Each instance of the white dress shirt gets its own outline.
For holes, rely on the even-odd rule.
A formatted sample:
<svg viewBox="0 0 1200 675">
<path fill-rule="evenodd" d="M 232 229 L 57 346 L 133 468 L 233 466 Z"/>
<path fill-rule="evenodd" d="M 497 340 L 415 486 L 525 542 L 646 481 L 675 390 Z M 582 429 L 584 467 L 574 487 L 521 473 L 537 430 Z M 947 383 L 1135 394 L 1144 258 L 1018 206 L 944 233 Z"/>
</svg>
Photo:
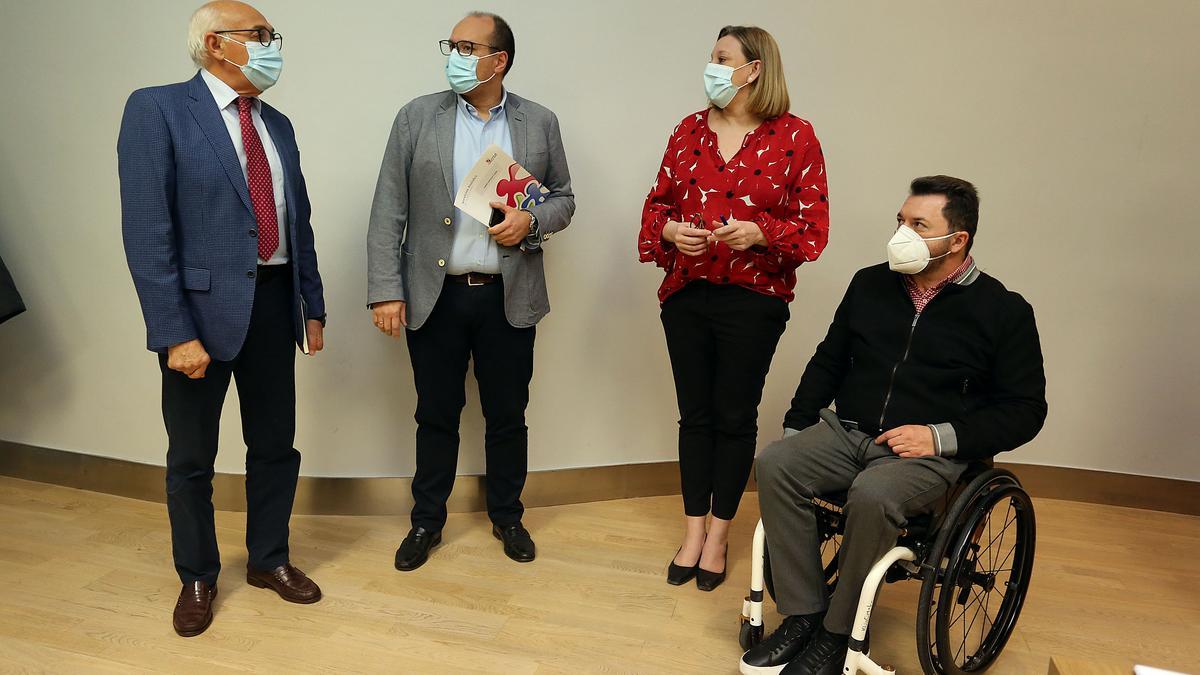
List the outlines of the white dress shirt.
<svg viewBox="0 0 1200 675">
<path fill-rule="evenodd" d="M 271 174 L 279 234 L 279 245 L 268 261 L 259 259 L 259 264 L 278 265 L 288 262 L 287 237 L 287 213 L 284 189 L 284 181 L 281 159 L 261 117 L 261 102 L 256 96 L 251 107 L 251 118 L 261 140 Z M 236 102 L 239 95 L 227 84 L 203 68 L 200 73 L 212 94 L 221 113 L 240 163 L 244 177 L 248 182 L 247 159 L 244 147 L 239 112 Z"/>
</svg>

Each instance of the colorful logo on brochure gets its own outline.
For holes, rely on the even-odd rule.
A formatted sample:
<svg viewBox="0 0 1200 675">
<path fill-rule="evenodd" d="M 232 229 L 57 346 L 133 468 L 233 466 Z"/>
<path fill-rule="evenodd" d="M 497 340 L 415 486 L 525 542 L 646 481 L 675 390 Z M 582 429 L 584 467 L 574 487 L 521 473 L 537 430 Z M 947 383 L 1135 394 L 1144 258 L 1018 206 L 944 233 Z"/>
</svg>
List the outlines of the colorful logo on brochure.
<svg viewBox="0 0 1200 675">
<path fill-rule="evenodd" d="M 530 175 L 518 179 L 516 175 L 520 168 L 518 164 L 514 163 L 509 166 L 509 178 L 500 180 L 496 186 L 497 196 L 505 198 L 507 205 L 514 208 L 525 209 L 542 203 L 546 200 L 547 194 L 540 184 Z"/>
</svg>

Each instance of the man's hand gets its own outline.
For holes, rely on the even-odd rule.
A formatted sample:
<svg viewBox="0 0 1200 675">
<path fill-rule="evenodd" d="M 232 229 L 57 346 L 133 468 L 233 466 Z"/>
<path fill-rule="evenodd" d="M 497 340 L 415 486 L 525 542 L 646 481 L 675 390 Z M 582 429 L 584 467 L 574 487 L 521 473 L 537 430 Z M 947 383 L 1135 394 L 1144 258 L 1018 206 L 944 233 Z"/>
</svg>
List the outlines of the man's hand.
<svg viewBox="0 0 1200 675">
<path fill-rule="evenodd" d="M 310 319 L 306 323 L 307 340 L 309 349 L 308 355 L 312 356 L 323 349 L 323 326 L 320 320 Z"/>
<path fill-rule="evenodd" d="M 730 220 L 727 225 L 723 225 L 718 221 L 714 221 L 712 235 L 716 240 L 724 242 L 732 249 L 742 251 L 756 245 L 761 246 L 766 245 L 767 241 L 761 229 L 756 223 L 748 221 Z"/>
<path fill-rule="evenodd" d="M 903 458 L 910 458 L 930 456 L 936 456 L 936 450 L 932 431 L 928 426 L 920 425 L 905 425 L 885 432 L 875 439 L 875 443 L 879 445 L 888 445 L 895 454 Z"/>
<path fill-rule="evenodd" d="M 394 338 L 401 337 L 407 325 L 406 310 L 406 303 L 402 301 L 375 302 L 372 306 L 374 325 L 383 333 Z"/>
<path fill-rule="evenodd" d="M 529 229 L 533 218 L 528 212 L 508 206 L 503 202 L 491 202 L 491 207 L 504 212 L 504 220 L 495 226 L 488 229 L 489 233 L 496 242 L 503 246 L 515 246 L 525 239 L 529 234 Z"/>
<path fill-rule="evenodd" d="M 707 229 L 697 228 L 687 223 L 671 221 L 664 226 L 662 237 L 665 241 L 673 243 L 680 252 L 689 256 L 700 256 L 707 251 L 711 234 Z"/>
<path fill-rule="evenodd" d="M 212 360 L 199 339 L 194 339 L 189 341 L 168 347 L 168 368 L 182 373 L 192 379 L 202 379 L 205 375 L 206 369 Z"/>
</svg>

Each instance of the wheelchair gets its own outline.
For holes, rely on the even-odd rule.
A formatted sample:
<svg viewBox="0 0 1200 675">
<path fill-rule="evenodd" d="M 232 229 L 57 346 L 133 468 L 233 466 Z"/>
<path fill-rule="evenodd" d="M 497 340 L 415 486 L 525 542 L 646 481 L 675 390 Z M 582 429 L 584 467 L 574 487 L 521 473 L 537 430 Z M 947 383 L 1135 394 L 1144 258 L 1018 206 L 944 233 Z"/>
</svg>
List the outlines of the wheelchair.
<svg viewBox="0 0 1200 675">
<path fill-rule="evenodd" d="M 883 583 L 920 578 L 922 585 L 917 609 L 916 638 L 919 661 L 925 675 L 954 675 L 983 672 L 998 658 L 1015 628 L 1028 590 L 1033 566 L 1036 530 L 1032 500 L 1014 474 L 982 462 L 974 462 L 931 513 L 910 518 L 895 544 L 872 568 L 863 585 L 842 675 L 892 673 L 895 669 L 875 663 L 869 656 L 868 630 L 872 608 Z M 753 538 L 750 596 L 744 598 L 739 641 L 744 650 L 763 640 L 763 589 L 775 600 L 768 546 L 760 519 Z M 814 498 L 827 591 L 832 592 L 838 582 L 838 552 L 844 528 L 845 493 Z"/>
</svg>

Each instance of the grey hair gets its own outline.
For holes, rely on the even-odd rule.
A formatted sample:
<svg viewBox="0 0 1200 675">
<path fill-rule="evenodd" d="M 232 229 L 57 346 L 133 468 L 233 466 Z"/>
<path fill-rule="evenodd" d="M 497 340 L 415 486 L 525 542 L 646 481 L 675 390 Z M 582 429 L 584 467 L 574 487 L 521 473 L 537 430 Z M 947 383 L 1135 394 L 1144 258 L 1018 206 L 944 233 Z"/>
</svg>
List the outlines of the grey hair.
<svg viewBox="0 0 1200 675">
<path fill-rule="evenodd" d="M 204 68 L 209 58 L 205 42 L 205 37 L 207 33 L 218 30 L 220 22 L 223 18 L 222 12 L 217 8 L 217 3 L 209 2 L 197 9 L 192 15 L 189 22 L 187 44 L 190 57 L 197 68 Z"/>
</svg>

